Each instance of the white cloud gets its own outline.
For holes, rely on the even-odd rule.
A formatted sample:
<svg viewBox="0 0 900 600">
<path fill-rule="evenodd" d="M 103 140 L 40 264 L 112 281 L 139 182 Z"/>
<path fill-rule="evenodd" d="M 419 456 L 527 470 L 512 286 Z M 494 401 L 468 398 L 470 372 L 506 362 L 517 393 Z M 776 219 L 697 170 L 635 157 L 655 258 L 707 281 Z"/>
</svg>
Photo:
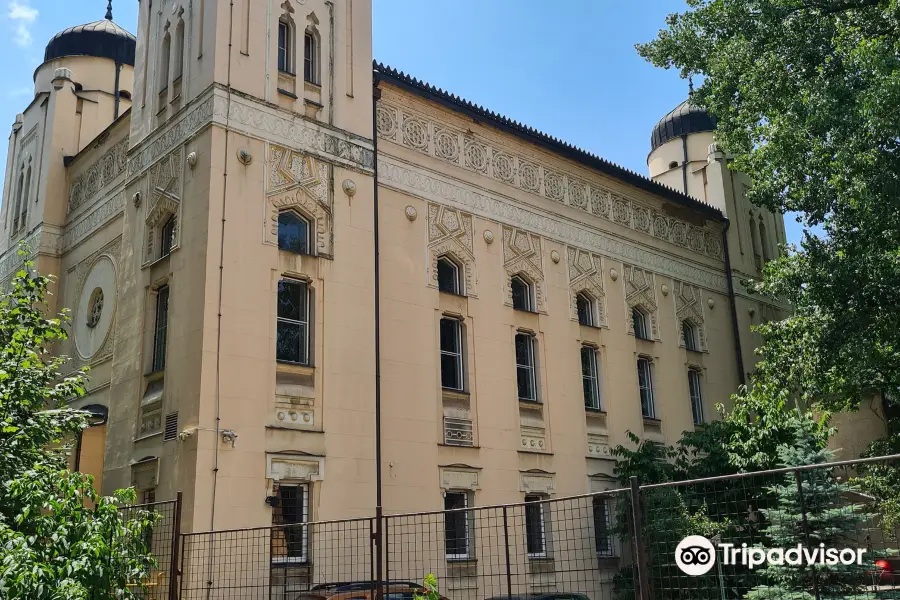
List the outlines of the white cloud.
<svg viewBox="0 0 900 600">
<path fill-rule="evenodd" d="M 28 5 L 28 0 L 12 0 L 9 4 L 8 18 L 12 21 L 15 27 L 15 32 L 14 41 L 20 46 L 29 46 L 32 41 L 32 36 L 30 28 L 39 15 L 39 10 Z"/>
</svg>

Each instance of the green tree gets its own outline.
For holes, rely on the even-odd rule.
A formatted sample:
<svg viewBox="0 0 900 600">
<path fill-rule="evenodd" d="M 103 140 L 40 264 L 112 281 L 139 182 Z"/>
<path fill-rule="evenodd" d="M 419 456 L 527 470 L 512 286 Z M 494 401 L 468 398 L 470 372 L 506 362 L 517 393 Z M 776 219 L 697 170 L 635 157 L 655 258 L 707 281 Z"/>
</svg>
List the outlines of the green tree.
<svg viewBox="0 0 900 600">
<path fill-rule="evenodd" d="M 900 3 L 896 0 L 688 0 L 688 11 L 668 16 L 667 27 L 651 42 L 637 45 L 638 53 L 657 66 L 679 69 L 683 77 L 699 75 L 703 80 L 692 99 L 718 118 L 717 140 L 735 157 L 733 167 L 750 175 L 749 199 L 758 205 L 781 211 L 798 211 L 806 228 L 820 227 L 824 235 L 805 235 L 799 247 L 767 265 L 759 290 L 793 305 L 793 316 L 763 325 L 760 371 L 770 384 L 791 390 L 809 407 L 815 402 L 831 410 L 853 408 L 872 390 L 900 387 L 900 259 L 900 110 Z"/>
<path fill-rule="evenodd" d="M 84 372 L 67 377 L 61 375 L 67 359 L 50 354 L 54 344 L 66 339 L 65 315 L 49 319 L 46 301 L 50 279 L 35 272 L 29 261 L 13 278 L 8 292 L 0 296 L 0 597 L 36 600 L 108 600 L 133 597 L 133 589 L 145 581 L 154 565 L 144 542 L 144 534 L 154 521 L 154 515 L 138 510 L 126 519 L 118 505 L 135 502 L 134 490 L 120 491 L 113 498 L 102 498 L 94 491 L 92 477 L 67 471 L 66 443 L 86 426 L 84 413 L 66 408 L 67 401 L 84 395 Z"/>
<path fill-rule="evenodd" d="M 815 469 L 798 473 L 792 472 L 782 476 L 782 481 L 771 487 L 771 492 L 778 498 L 773 507 L 761 509 L 767 525 L 762 532 L 767 543 L 764 548 L 795 548 L 800 544 L 808 549 L 831 548 L 838 549 L 859 547 L 859 539 L 857 530 L 867 519 L 860 506 L 847 503 L 842 496 L 851 490 L 849 485 L 837 482 L 830 469 Z M 873 598 L 866 588 L 871 557 L 865 557 L 864 564 L 816 564 L 811 565 L 767 564 L 759 570 L 759 576 L 765 583 L 754 588 L 745 596 L 750 600 L 770 600 L 787 598 L 793 600 L 815 600 L 814 589 L 822 600 L 831 599 Z M 827 463 L 833 454 L 814 442 L 811 437 L 794 445 L 782 446 L 779 453 L 784 467 Z"/>
</svg>

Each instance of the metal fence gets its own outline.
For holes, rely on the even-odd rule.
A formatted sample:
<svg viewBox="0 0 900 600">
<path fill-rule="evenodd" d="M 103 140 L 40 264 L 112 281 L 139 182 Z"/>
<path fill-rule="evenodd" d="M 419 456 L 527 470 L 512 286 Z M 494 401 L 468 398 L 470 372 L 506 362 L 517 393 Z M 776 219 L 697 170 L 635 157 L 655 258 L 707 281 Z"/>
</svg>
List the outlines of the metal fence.
<svg viewBox="0 0 900 600">
<path fill-rule="evenodd" d="M 146 532 L 144 542 L 153 559 L 153 568 L 148 579 L 139 585 L 134 585 L 131 590 L 135 597 L 141 600 L 178 600 L 178 564 L 182 499 L 181 491 L 174 500 L 127 506 L 119 509 L 126 519 L 137 517 L 139 513 L 148 512 L 156 516 L 153 526 Z"/>
<path fill-rule="evenodd" d="M 380 537 L 376 518 L 320 522 L 177 535 L 177 518 L 164 519 L 155 527 L 153 549 L 160 566 L 159 586 L 148 587 L 143 598 L 177 600 L 239 599 L 244 600 L 371 600 L 378 597 L 376 565 L 380 541 L 382 596 L 387 600 L 411 600 L 426 573 L 436 574 L 443 598 L 476 600 L 553 593 L 561 600 L 729 600 L 743 598 L 778 600 L 852 598 L 900 598 L 900 576 L 890 572 L 900 544 L 895 530 L 885 528 L 877 499 L 861 491 L 856 477 L 876 469 L 900 479 L 900 456 L 870 459 L 644 486 L 632 478 L 630 487 L 576 497 L 548 499 L 526 496 L 526 503 L 474 508 L 470 492 L 449 492 L 446 503 L 452 510 L 382 516 Z M 827 553 L 809 563 L 774 565 L 761 562 L 772 549 L 794 550 L 799 543 L 808 551 L 847 550 L 850 554 L 837 554 L 833 565 Z M 678 548 L 685 537 L 704 535 L 712 546 L 713 564 L 696 544 Z M 701 574 L 690 574 L 681 569 L 684 564 L 710 566 Z"/>
</svg>

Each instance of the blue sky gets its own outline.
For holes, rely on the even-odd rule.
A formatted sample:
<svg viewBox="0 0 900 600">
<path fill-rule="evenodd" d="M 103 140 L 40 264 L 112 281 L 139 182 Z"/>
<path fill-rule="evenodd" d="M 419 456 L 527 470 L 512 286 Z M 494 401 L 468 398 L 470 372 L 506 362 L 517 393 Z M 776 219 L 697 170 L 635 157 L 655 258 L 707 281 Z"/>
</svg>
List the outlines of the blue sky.
<svg viewBox="0 0 900 600">
<path fill-rule="evenodd" d="M 374 58 L 512 118 L 556 136 L 645 175 L 650 132 L 657 120 L 684 99 L 688 88 L 675 72 L 654 68 L 635 54 L 634 43 L 652 39 L 668 13 L 685 8 L 683 0 L 642 0 L 638 2 L 614 2 L 610 0 L 566 0 L 552 5 L 534 0 L 374 0 Z M 41 63 L 45 44 L 58 30 L 104 17 L 106 0 L 0 0 L 0 48 L 9 59 L 0 65 L 5 88 L 0 93 L 0 124 L 6 129 L 31 98 L 33 70 Z M 115 22 L 135 32 L 138 3 L 134 0 L 114 1 Z M 789 242 L 799 242 L 801 228 L 792 218 L 785 219 Z M 5 164 L 6 144 L 0 144 L 0 164 Z"/>
</svg>

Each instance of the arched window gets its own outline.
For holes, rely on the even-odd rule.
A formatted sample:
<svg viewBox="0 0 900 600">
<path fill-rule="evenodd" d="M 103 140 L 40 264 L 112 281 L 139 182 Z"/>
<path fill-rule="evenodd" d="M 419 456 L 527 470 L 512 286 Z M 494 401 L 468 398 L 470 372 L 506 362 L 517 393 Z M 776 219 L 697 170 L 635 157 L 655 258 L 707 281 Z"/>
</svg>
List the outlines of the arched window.
<svg viewBox="0 0 900 600">
<path fill-rule="evenodd" d="M 770 252 L 768 238 L 765 225 L 762 221 L 762 217 L 760 217 L 759 228 L 760 243 L 763 257 L 764 261 L 768 262 L 772 258 Z"/>
<path fill-rule="evenodd" d="M 183 70 L 185 39 L 185 25 L 183 19 L 180 19 L 176 27 L 174 40 L 173 71 L 172 77 L 174 81 L 178 81 L 182 76 Z"/>
<path fill-rule="evenodd" d="M 122 99 L 128 100 L 132 100 L 132 93 L 126 90 L 119 90 L 119 97 Z"/>
<path fill-rule="evenodd" d="M 25 175 L 23 169 L 18 179 L 16 190 L 16 197 L 13 206 L 13 215 L 12 213 L 13 222 L 12 233 L 18 232 L 20 217 L 20 213 L 24 188 L 24 181 Z"/>
<path fill-rule="evenodd" d="M 533 312 L 534 300 L 533 285 L 522 275 L 516 275 L 511 277 L 510 283 L 512 295 L 512 304 L 514 309 L 519 310 Z"/>
<path fill-rule="evenodd" d="M 319 37 L 314 28 L 307 28 L 304 35 L 304 81 L 314 84 L 319 85 L 320 81 L 319 75 L 320 59 Z"/>
<path fill-rule="evenodd" d="M 172 214 L 161 229 L 160 246 L 160 258 L 170 255 L 175 239 L 176 217 Z"/>
<path fill-rule="evenodd" d="M 279 71 L 291 74 L 295 74 L 294 63 L 295 49 L 294 34 L 294 26 L 292 21 L 289 16 L 285 15 L 279 20 L 278 27 L 278 46 L 277 65 Z"/>
<path fill-rule="evenodd" d="M 167 90 L 169 79 L 169 71 L 171 48 L 171 36 L 167 31 L 163 38 L 159 60 L 159 72 L 158 85 L 159 93 L 161 94 Z"/>
<path fill-rule="evenodd" d="M 757 229 L 756 221 L 751 210 L 750 214 L 749 223 L 755 264 L 757 269 L 761 269 L 762 265 L 762 258 L 760 250 L 760 246 L 759 233 Z"/>
<path fill-rule="evenodd" d="M 32 167 L 29 165 L 26 172 L 24 182 L 24 190 L 21 202 L 21 210 L 20 223 L 22 227 L 26 227 L 26 220 L 30 195 L 30 189 L 32 173 Z"/>
<path fill-rule="evenodd" d="M 645 340 L 650 340 L 648 322 L 647 324 L 648 316 L 642 309 L 636 307 L 632 309 L 632 317 L 634 333 L 635 337 Z"/>
<path fill-rule="evenodd" d="M 697 328 L 689 321 L 685 319 L 682 322 L 682 329 L 685 349 L 691 351 L 697 351 L 699 346 L 697 336 Z"/>
<path fill-rule="evenodd" d="M 440 291 L 452 294 L 459 295 L 463 295 L 463 288 L 460 276 L 461 270 L 458 264 L 451 258 L 445 255 L 438 258 L 437 265 L 438 287 Z"/>
<path fill-rule="evenodd" d="M 591 326 L 595 326 L 594 304 L 593 300 L 586 292 L 581 292 L 576 295 L 576 305 L 578 320 L 581 325 Z"/>
<path fill-rule="evenodd" d="M 280 213 L 278 219 L 278 245 L 279 249 L 289 251 L 297 254 L 306 255 L 311 254 L 310 247 L 310 223 L 297 213 L 291 210 L 287 210 Z"/>
</svg>

